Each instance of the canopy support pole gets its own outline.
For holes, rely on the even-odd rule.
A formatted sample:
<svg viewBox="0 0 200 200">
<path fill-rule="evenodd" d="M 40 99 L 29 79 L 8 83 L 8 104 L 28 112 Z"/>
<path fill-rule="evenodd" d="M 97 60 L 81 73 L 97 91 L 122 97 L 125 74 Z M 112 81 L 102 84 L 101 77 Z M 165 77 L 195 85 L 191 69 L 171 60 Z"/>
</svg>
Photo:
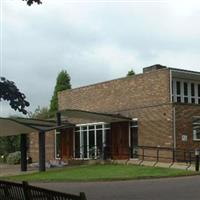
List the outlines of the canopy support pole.
<svg viewBox="0 0 200 200">
<path fill-rule="evenodd" d="M 58 126 L 62 125 L 61 124 L 61 114 L 62 113 L 58 112 L 56 113 L 57 125 Z"/>
<path fill-rule="evenodd" d="M 60 154 L 59 157 L 60 158 L 62 158 L 62 146 L 61 139 L 62 135 L 61 134 L 61 130 L 60 129 L 56 129 L 56 133 L 60 133 L 61 137 L 59 137 L 60 141 L 58 142 L 60 143 L 59 152 L 56 152 Z M 60 126 L 61 124 L 61 114 L 62 113 L 58 112 L 56 114 L 56 122 L 57 126 Z"/>
<path fill-rule="evenodd" d="M 21 159 L 21 171 L 27 171 L 27 135 L 25 134 L 21 134 L 20 137 L 20 143 Z"/>
<path fill-rule="evenodd" d="M 46 164 L 45 159 L 46 161 L 45 156 L 45 131 L 40 131 L 39 134 L 39 170 L 40 172 L 45 171 L 46 171 Z"/>
</svg>

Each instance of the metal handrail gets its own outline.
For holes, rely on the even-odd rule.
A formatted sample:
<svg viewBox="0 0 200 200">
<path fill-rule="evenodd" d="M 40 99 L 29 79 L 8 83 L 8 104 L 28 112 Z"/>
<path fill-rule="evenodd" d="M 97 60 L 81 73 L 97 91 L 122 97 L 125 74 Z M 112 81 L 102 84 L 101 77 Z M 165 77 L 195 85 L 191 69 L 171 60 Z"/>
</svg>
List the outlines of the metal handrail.
<svg viewBox="0 0 200 200">
<path fill-rule="evenodd" d="M 119 151 L 121 156 L 127 157 L 127 159 L 134 157 L 138 158 L 142 161 L 146 159 L 154 159 L 156 165 L 159 161 L 163 159 L 168 160 L 173 164 L 176 161 L 180 161 L 185 162 L 190 164 L 195 161 L 194 150 L 189 149 L 177 148 L 176 149 L 169 147 L 148 146 L 134 146 L 132 147 L 119 147 L 117 148 L 118 152 L 117 152 L 119 155 Z M 106 159 L 111 158 L 116 155 L 116 153 L 113 149 L 113 146 L 109 145 L 105 146 L 103 143 L 102 148 L 100 148 L 98 152 L 98 156 L 92 158 L 97 159 Z M 89 154 L 90 156 L 90 150 L 84 152 L 83 150 L 83 146 L 80 147 L 73 152 L 75 156 L 77 154 L 76 153 L 80 154 L 80 158 L 84 159 L 84 153 L 88 155 Z M 170 154 L 171 154 L 171 156 L 163 155 L 163 151 L 164 153 L 165 151 Z M 94 145 L 94 149 L 98 149 L 98 147 Z M 87 157 L 88 160 L 92 157 Z M 135 150 L 134 154 L 133 155 L 133 150 Z M 88 150 L 88 146 L 84 146 L 87 147 Z M 154 150 L 154 152 L 150 151 Z"/>
</svg>

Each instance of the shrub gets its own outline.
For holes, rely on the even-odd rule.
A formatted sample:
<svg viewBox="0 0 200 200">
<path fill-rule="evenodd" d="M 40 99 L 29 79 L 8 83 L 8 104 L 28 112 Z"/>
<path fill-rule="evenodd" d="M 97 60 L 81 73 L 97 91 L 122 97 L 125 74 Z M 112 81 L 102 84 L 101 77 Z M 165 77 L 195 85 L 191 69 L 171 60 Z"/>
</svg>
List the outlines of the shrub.
<svg viewBox="0 0 200 200">
<path fill-rule="evenodd" d="M 8 154 L 4 154 L 0 155 L 0 163 L 6 163 L 7 155 Z"/>
<path fill-rule="evenodd" d="M 20 151 L 15 151 L 17 152 L 10 153 L 7 157 L 7 164 L 19 164 L 20 163 L 21 155 Z"/>
</svg>

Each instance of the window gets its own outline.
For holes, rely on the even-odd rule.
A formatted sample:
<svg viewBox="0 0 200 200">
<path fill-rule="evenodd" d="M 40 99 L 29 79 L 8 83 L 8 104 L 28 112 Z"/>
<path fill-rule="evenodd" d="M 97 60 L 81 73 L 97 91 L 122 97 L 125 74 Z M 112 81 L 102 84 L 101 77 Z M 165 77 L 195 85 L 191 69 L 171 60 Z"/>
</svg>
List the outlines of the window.
<svg viewBox="0 0 200 200">
<path fill-rule="evenodd" d="M 181 93 L 180 81 L 177 81 L 176 84 L 176 92 L 177 90 L 176 94 L 178 95 L 182 94 Z"/>
<path fill-rule="evenodd" d="M 172 83 L 172 98 L 173 102 L 185 103 L 200 104 L 200 84 L 199 82 L 182 80 L 183 79 L 178 80 L 174 79 Z"/>
<path fill-rule="evenodd" d="M 196 126 L 198 127 L 194 127 L 193 130 L 193 140 L 200 141 L 200 126 Z"/>
<path fill-rule="evenodd" d="M 76 155 L 73 155 L 77 158 L 80 158 L 80 132 L 78 131 L 76 132 L 75 133 L 75 150 L 74 154 Z"/>
<path fill-rule="evenodd" d="M 188 103 L 188 83 L 186 82 L 184 82 L 184 103 Z"/>
<path fill-rule="evenodd" d="M 83 159 L 96 159 L 100 157 L 102 155 L 103 149 L 106 145 L 110 145 L 110 125 L 101 122 L 101 123 L 86 124 L 82 125 L 77 125 L 77 127 L 75 130 L 75 140 L 74 153 L 74 157 L 78 159 L 80 158 Z"/>
<path fill-rule="evenodd" d="M 198 104 L 200 104 L 200 84 L 198 84 Z"/>
<path fill-rule="evenodd" d="M 181 102 L 181 82 L 180 81 L 176 81 L 176 90 L 177 102 Z"/>
<path fill-rule="evenodd" d="M 195 103 L 195 84 L 193 83 L 191 83 L 191 103 Z"/>
</svg>

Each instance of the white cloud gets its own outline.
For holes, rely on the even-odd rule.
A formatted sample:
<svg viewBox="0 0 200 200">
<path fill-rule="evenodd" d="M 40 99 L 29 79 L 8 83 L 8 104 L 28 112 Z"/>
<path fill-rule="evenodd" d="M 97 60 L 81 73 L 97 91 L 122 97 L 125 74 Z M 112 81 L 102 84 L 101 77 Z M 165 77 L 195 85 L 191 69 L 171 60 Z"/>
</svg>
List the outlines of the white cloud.
<svg viewBox="0 0 200 200">
<path fill-rule="evenodd" d="M 108 1 L 74 1 L 63 0 L 57 1 L 43 0 L 43 4 L 39 6 L 35 5 L 28 7 L 22 0 L 3 0 L 3 34 L 3 75 L 14 81 L 17 85 L 26 95 L 31 104 L 30 110 L 34 110 L 38 105 L 43 106 L 48 106 L 54 88 L 56 76 L 61 69 L 66 69 L 71 76 L 74 87 L 125 76 L 128 70 L 132 68 L 138 73 L 142 71 L 142 67 L 158 63 L 172 67 L 189 69 L 199 71 L 200 56 L 199 58 L 200 40 L 199 41 L 200 30 L 199 24 L 200 16 L 200 9 L 199 2 L 195 1 L 183 1 L 149 1 Z M 9 106 L 3 104 L 2 108 L 5 108 L 3 114 L 10 113 Z"/>
</svg>

